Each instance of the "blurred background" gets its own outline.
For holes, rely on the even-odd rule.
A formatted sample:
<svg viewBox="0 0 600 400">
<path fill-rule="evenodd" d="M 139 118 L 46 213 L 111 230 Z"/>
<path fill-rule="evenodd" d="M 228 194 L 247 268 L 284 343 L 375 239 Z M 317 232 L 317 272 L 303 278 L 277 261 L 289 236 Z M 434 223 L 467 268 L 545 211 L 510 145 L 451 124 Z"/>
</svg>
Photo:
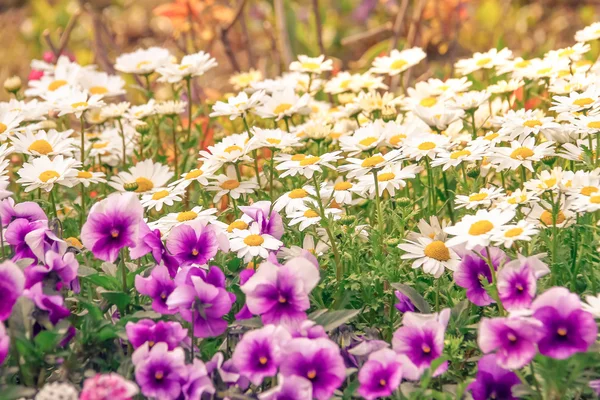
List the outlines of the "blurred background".
<svg viewBox="0 0 600 400">
<path fill-rule="evenodd" d="M 508 47 L 525 58 L 541 55 L 548 50 L 571 45 L 575 31 L 599 19 L 600 1 L 566 0 L 513 1 L 507 0 L 70 0 L 0 0 L 0 82 L 15 74 L 26 80 L 31 72 L 29 64 L 32 58 L 52 60 L 53 54 L 65 53 L 82 64 L 96 63 L 101 69 L 111 72 L 114 59 L 118 54 L 154 45 L 167 47 L 177 56 L 201 50 L 208 51 L 218 59 L 220 67 L 210 72 L 203 83 L 204 97 L 215 98 L 231 90 L 227 77 L 235 71 L 260 70 L 266 78 L 280 74 L 297 54 L 317 55 L 321 52 L 334 59 L 336 69 L 364 70 L 368 68 L 373 58 L 394 48 L 419 46 L 426 50 L 429 58 L 412 72 L 414 80 L 432 76 L 445 77 L 452 73 L 452 65 L 459 58 L 494 47 Z M 600 51 L 599 43 L 594 43 L 593 55 Z M 7 99 L 3 92 L 0 99 Z"/>
</svg>

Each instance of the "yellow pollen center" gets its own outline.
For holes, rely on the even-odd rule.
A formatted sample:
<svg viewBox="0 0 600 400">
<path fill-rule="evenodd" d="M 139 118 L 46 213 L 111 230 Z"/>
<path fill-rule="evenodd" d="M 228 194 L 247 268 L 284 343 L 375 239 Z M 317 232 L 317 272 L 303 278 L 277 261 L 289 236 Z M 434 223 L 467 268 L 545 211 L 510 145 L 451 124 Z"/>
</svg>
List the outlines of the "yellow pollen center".
<svg viewBox="0 0 600 400">
<path fill-rule="evenodd" d="M 537 74 L 544 75 L 550 73 L 552 70 L 552 68 L 550 67 L 546 68 L 544 68 L 537 71 Z"/>
<path fill-rule="evenodd" d="M 510 157 L 517 160 L 524 160 L 534 155 L 534 152 L 530 149 L 526 147 L 521 147 L 516 149 L 511 153 Z"/>
<path fill-rule="evenodd" d="M 4 125 L 6 124 L 0 122 L 0 134 L 5 132 L 7 129 L 7 125 Z"/>
<path fill-rule="evenodd" d="M 395 174 L 390 172 L 386 172 L 388 173 L 382 173 L 377 176 L 378 181 L 381 182 L 389 181 L 395 178 Z"/>
<path fill-rule="evenodd" d="M 148 341 L 148 343 L 149 347 L 153 347 L 155 344 L 155 342 L 153 341 Z"/>
<path fill-rule="evenodd" d="M 190 67 L 190 65 L 189 64 L 185 64 L 180 66 L 179 65 L 178 70 L 183 71 Z"/>
<path fill-rule="evenodd" d="M 148 179 L 144 177 L 139 177 L 134 180 L 138 184 L 138 188 L 134 191 L 139 193 L 146 192 L 151 190 L 155 187 L 154 186 L 153 182 Z"/>
<path fill-rule="evenodd" d="M 485 200 L 488 196 L 488 194 L 486 193 L 478 193 L 470 196 L 469 197 L 469 201 L 471 201 L 473 202 Z"/>
<path fill-rule="evenodd" d="M 523 122 L 523 126 L 532 128 L 542 125 L 542 122 L 539 120 L 527 120 Z"/>
<path fill-rule="evenodd" d="M 65 80 L 55 80 L 48 85 L 47 89 L 50 91 L 54 91 L 58 89 L 63 86 L 67 85 L 68 82 Z"/>
<path fill-rule="evenodd" d="M 87 179 L 89 179 L 93 177 L 93 174 L 88 171 L 79 171 L 77 175 L 78 178 Z"/>
<path fill-rule="evenodd" d="M 434 241 L 427 245 L 424 249 L 424 254 L 428 257 L 440 261 L 446 261 L 450 259 L 450 255 L 448 247 L 446 246 L 444 242 L 437 240 L 439 241 Z"/>
<path fill-rule="evenodd" d="M 600 129 L 600 121 L 591 121 L 593 122 L 589 122 L 587 125 L 588 128 L 596 129 Z"/>
<path fill-rule="evenodd" d="M 517 68 L 524 68 L 530 65 L 532 63 L 528 60 L 524 60 L 519 62 L 518 62 L 513 65 Z"/>
<path fill-rule="evenodd" d="M 548 179 L 543 181 L 543 182 L 546 187 L 550 187 L 554 186 L 557 182 L 556 178 L 552 178 Z"/>
<path fill-rule="evenodd" d="M 46 182 L 54 178 L 59 178 L 60 176 L 61 175 L 57 172 L 53 170 L 48 170 L 43 172 L 39 175 L 39 179 L 43 182 Z"/>
<path fill-rule="evenodd" d="M 422 351 L 427 354 L 431 352 L 431 348 L 427 344 L 423 344 L 422 347 Z"/>
<path fill-rule="evenodd" d="M 385 386 L 387 382 L 386 381 L 385 379 L 380 379 L 379 383 L 381 387 L 382 386 Z"/>
<path fill-rule="evenodd" d="M 284 296 L 280 295 L 279 294 L 278 301 L 279 303 L 283 304 L 287 302 L 287 300 Z"/>
<path fill-rule="evenodd" d="M 89 106 L 90 105 L 86 102 L 76 102 L 71 104 L 71 107 L 75 109 L 80 108 L 84 108 Z"/>
<path fill-rule="evenodd" d="M 419 143 L 418 149 L 421 150 L 426 151 L 434 149 L 436 146 L 437 145 L 433 142 L 431 142 L 427 141 L 429 142 L 424 142 L 420 144 Z"/>
<path fill-rule="evenodd" d="M 185 211 L 179 213 L 176 218 L 178 222 L 184 222 L 192 220 L 194 220 L 198 215 L 196 212 L 192 211 Z"/>
<path fill-rule="evenodd" d="M 590 198 L 590 202 L 594 204 L 600 204 L 600 195 L 594 195 L 596 196 L 591 196 Z"/>
<path fill-rule="evenodd" d="M 315 156 L 311 156 L 304 159 L 299 162 L 299 165 L 302 166 L 314 165 L 316 163 L 320 161 L 320 157 Z"/>
<path fill-rule="evenodd" d="M 310 210 L 306 210 L 303 215 L 307 218 L 315 218 L 319 217 L 319 215 L 316 211 L 312 210 L 308 209 Z"/>
<path fill-rule="evenodd" d="M 110 232 L 112 238 L 116 238 L 119 237 L 119 231 L 116 229 L 112 229 Z"/>
<path fill-rule="evenodd" d="M 196 169 L 189 172 L 185 175 L 185 179 L 188 180 L 194 179 L 199 177 L 203 175 L 203 171 L 199 169 Z"/>
<path fill-rule="evenodd" d="M 451 153 L 450 156 L 450 158 L 455 160 L 461 157 L 466 157 L 472 154 L 471 153 L 469 150 L 459 150 L 461 151 L 456 151 Z"/>
<path fill-rule="evenodd" d="M 480 67 L 484 66 L 492 61 L 492 59 L 490 58 L 482 58 L 476 62 L 476 65 Z"/>
<path fill-rule="evenodd" d="M 142 61 L 140 62 L 136 65 L 136 69 L 140 69 L 145 66 L 151 63 L 149 62 L 151 61 Z"/>
<path fill-rule="evenodd" d="M 307 373 L 307 377 L 310 379 L 314 379 L 316 376 L 316 372 L 315 370 L 311 370 Z"/>
<path fill-rule="evenodd" d="M 263 356 L 259 358 L 259 363 L 262 365 L 266 365 L 268 361 L 268 358 Z"/>
<path fill-rule="evenodd" d="M 233 145 L 224 149 L 225 152 L 228 153 L 233 153 L 231 152 L 237 151 L 241 152 L 244 150 L 240 147 L 241 146 Z"/>
<path fill-rule="evenodd" d="M 152 197 L 153 200 L 159 200 L 164 198 L 169 195 L 169 191 L 165 190 L 161 190 L 153 194 Z"/>
<path fill-rule="evenodd" d="M 377 155 L 376 156 L 372 156 L 367 158 L 362 162 L 361 166 L 366 168 L 370 167 L 374 167 L 381 163 L 382 163 L 386 160 L 381 156 Z"/>
<path fill-rule="evenodd" d="M 291 160 L 294 161 L 300 161 L 306 158 L 306 155 L 302 154 L 296 154 L 292 156 Z"/>
<path fill-rule="evenodd" d="M 90 88 L 89 87 L 89 92 L 94 95 L 102 95 L 107 93 L 108 91 L 109 90 L 105 87 L 101 86 L 94 86 Z"/>
<path fill-rule="evenodd" d="M 469 235 L 476 236 L 482 235 L 487 233 L 488 232 L 493 229 L 494 226 L 490 221 L 486 220 L 482 220 L 476 222 L 472 224 L 468 231 Z"/>
<path fill-rule="evenodd" d="M 490 133 L 484 137 L 484 140 L 492 141 L 493 140 L 499 136 L 499 134 L 497 133 Z"/>
<path fill-rule="evenodd" d="M 281 142 L 281 140 L 280 139 L 272 138 L 267 138 L 266 140 L 269 144 L 276 145 L 280 144 Z"/>
<path fill-rule="evenodd" d="M 406 135 L 402 134 L 398 134 L 393 136 L 392 136 L 389 141 L 391 145 L 396 146 L 404 139 L 407 137 Z"/>
<path fill-rule="evenodd" d="M 164 376 L 164 373 L 161 371 L 159 371 L 155 373 L 155 379 L 158 380 L 162 380 Z"/>
<path fill-rule="evenodd" d="M 374 137 L 368 137 L 364 139 L 363 138 L 360 142 L 359 140 L 359 144 L 365 147 L 367 147 L 371 145 L 377 141 L 378 140 Z"/>
<path fill-rule="evenodd" d="M 591 104 L 595 101 L 593 99 L 589 98 L 579 98 L 581 99 L 576 99 L 573 103 L 574 105 L 579 106 L 586 106 Z"/>
<path fill-rule="evenodd" d="M 525 231 L 521 228 L 517 227 L 513 228 L 512 228 L 506 231 L 504 235 L 505 237 L 510 238 L 516 237 L 522 234 Z"/>
<path fill-rule="evenodd" d="M 600 190 L 596 187 L 590 186 L 585 186 L 587 187 L 583 187 L 580 191 L 580 194 L 587 196 L 591 196 L 594 193 L 598 192 Z"/>
<path fill-rule="evenodd" d="M 251 234 L 244 238 L 244 243 L 249 246 L 259 246 L 264 243 L 264 239 L 259 235 L 255 234 Z"/>
<path fill-rule="evenodd" d="M 70 245 L 77 248 L 82 248 L 83 246 L 81 242 L 75 237 L 69 237 L 64 240 Z"/>
<path fill-rule="evenodd" d="M 334 190 L 339 191 L 347 190 L 353 187 L 353 184 L 349 182 L 343 181 L 344 182 L 339 182 L 334 185 Z"/>
<path fill-rule="evenodd" d="M 300 64 L 303 69 L 314 70 L 318 70 L 320 66 L 320 64 L 312 62 L 304 62 Z"/>
<path fill-rule="evenodd" d="M 403 60 L 400 59 L 393 62 L 390 66 L 391 69 L 395 70 L 399 70 L 406 66 L 408 64 L 407 61 Z"/>
<path fill-rule="evenodd" d="M 307 191 L 303 189 L 293 189 L 288 195 L 289 198 L 295 199 L 307 197 L 308 195 Z"/>
<path fill-rule="evenodd" d="M 240 186 L 240 182 L 234 179 L 230 179 L 232 180 L 227 180 L 222 183 L 221 183 L 220 187 L 223 189 L 228 190 L 232 190 L 237 188 Z"/>
<path fill-rule="evenodd" d="M 545 210 L 546 211 L 543 211 L 539 218 L 541 222 L 548 226 L 552 226 L 553 224 L 553 217 L 551 213 L 549 211 Z M 560 210 L 556 216 L 556 224 L 560 224 L 564 222 L 566 218 L 565 214 L 561 211 Z"/>
<path fill-rule="evenodd" d="M 100 149 L 105 148 L 108 146 L 108 142 L 97 142 L 92 144 L 92 148 L 96 149 Z"/>
<path fill-rule="evenodd" d="M 567 335 L 567 329 L 562 327 L 557 329 L 557 332 L 559 336 L 563 336 L 563 337 Z"/>
<path fill-rule="evenodd" d="M 193 256 L 197 256 L 199 253 L 197 249 L 193 248 L 191 253 L 192 253 Z"/>
<path fill-rule="evenodd" d="M 274 114 L 282 114 L 292 108 L 292 105 L 288 103 L 282 103 L 275 107 L 275 108 L 273 111 Z"/>
<path fill-rule="evenodd" d="M 510 331 L 507 335 L 508 340 L 512 342 L 515 342 L 517 339 L 517 337 L 511 332 Z"/>
<path fill-rule="evenodd" d="M 31 144 L 28 148 L 29 151 L 34 151 L 45 156 L 53 151 L 53 148 L 51 144 L 47 141 L 43 139 L 39 139 L 41 140 L 36 140 L 33 142 Z"/>
<path fill-rule="evenodd" d="M 434 97 L 427 97 L 422 99 L 421 99 L 419 104 L 424 107 L 433 107 L 436 103 L 437 105 L 437 99 Z"/>
<path fill-rule="evenodd" d="M 247 229 L 248 225 L 247 223 L 241 220 L 237 220 L 233 222 L 228 226 L 227 230 L 229 233 L 233 232 L 234 229 L 238 229 L 242 230 Z"/>
</svg>

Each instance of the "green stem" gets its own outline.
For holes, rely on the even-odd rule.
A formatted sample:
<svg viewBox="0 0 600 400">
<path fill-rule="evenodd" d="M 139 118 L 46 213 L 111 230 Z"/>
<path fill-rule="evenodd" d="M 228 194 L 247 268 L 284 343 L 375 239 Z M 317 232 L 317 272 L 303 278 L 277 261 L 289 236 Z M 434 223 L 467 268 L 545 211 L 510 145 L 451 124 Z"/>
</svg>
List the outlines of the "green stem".
<svg viewBox="0 0 600 400">
<path fill-rule="evenodd" d="M 256 148 L 253 152 L 254 164 L 257 181 L 259 188 L 261 187 L 260 175 L 258 161 L 258 154 Z M 243 115 L 242 118 L 245 128 L 248 134 L 249 138 L 253 137 L 252 136 L 249 125 L 248 124 L 245 115 Z"/>
<path fill-rule="evenodd" d="M 274 189 L 273 187 L 275 170 L 274 172 L 274 157 L 275 151 L 274 147 L 271 151 L 270 164 L 269 163 L 270 173 L 269 191 L 270 201 L 270 212 L 272 211 L 274 203 Z"/>
<path fill-rule="evenodd" d="M 188 127 L 187 132 L 186 143 L 189 143 L 190 137 L 191 139 L 192 121 L 192 95 L 191 76 L 186 79 L 187 86 L 188 102 Z"/>
<path fill-rule="evenodd" d="M 81 146 L 80 150 L 81 152 L 80 159 L 83 169 L 83 167 L 85 163 L 85 125 L 84 114 L 83 112 L 80 118 L 81 130 Z"/>
<path fill-rule="evenodd" d="M 81 183 L 81 203 L 80 222 L 80 227 L 82 228 L 83 226 L 86 213 L 86 208 L 85 191 L 85 187 L 83 183 Z"/>
<path fill-rule="evenodd" d="M 425 160 L 427 172 L 428 188 L 429 206 L 433 213 L 432 215 L 436 214 L 434 194 L 433 189 L 434 191 L 434 186 L 431 166 L 430 165 L 429 158 L 425 155 Z"/>
<path fill-rule="evenodd" d="M 119 126 L 121 138 L 122 140 L 122 168 L 125 169 L 126 167 L 126 144 L 125 135 L 122 123 L 119 117 L 117 120 Z"/>
<path fill-rule="evenodd" d="M 51 198 L 51 202 L 53 209 L 53 213 L 55 218 L 58 218 L 56 203 L 54 192 L 52 189 L 49 194 L 50 200 Z"/>
<path fill-rule="evenodd" d="M 175 117 L 172 117 L 172 138 L 173 142 L 174 160 L 175 176 L 179 178 L 178 153 L 178 147 L 176 133 L 176 121 Z"/>
<path fill-rule="evenodd" d="M 497 287 L 496 272 L 493 264 L 492 257 L 489 246 L 486 246 L 486 257 L 484 257 L 489 267 L 492 280 L 492 284 L 496 292 L 492 296 L 497 303 L 500 315 L 505 315 L 505 311 L 502 303 L 497 293 Z"/>
<path fill-rule="evenodd" d="M 379 188 L 377 172 L 376 169 L 372 171 L 374 177 L 375 193 L 376 202 L 377 218 L 378 222 L 379 240 L 380 248 L 383 241 L 384 225 L 383 221 L 383 217 L 381 205 L 381 201 L 379 193 Z"/>
</svg>

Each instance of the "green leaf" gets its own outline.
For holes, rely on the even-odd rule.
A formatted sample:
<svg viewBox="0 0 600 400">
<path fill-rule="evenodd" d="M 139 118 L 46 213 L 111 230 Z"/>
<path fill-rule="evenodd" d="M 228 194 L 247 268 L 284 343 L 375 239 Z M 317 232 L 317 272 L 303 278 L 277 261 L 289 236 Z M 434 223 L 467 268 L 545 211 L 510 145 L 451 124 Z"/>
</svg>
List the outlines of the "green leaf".
<svg viewBox="0 0 600 400">
<path fill-rule="evenodd" d="M 42 331 L 34 338 L 34 342 L 39 350 L 44 353 L 48 353 L 56 348 L 61 339 L 61 335 L 56 332 L 50 331 Z"/>
<path fill-rule="evenodd" d="M 430 313 L 431 311 L 429 305 L 423 297 L 413 288 L 407 285 L 399 283 L 392 283 L 391 286 L 405 295 L 410 299 L 417 309 L 423 313 Z"/>
<path fill-rule="evenodd" d="M 31 398 L 35 395 L 36 391 L 35 389 L 22 386 L 13 385 L 9 385 L 2 388 L 2 400 L 16 400 L 22 398 Z"/>
<path fill-rule="evenodd" d="M 78 269 L 77 274 L 79 277 L 87 277 L 91 275 L 97 274 L 99 272 L 95 269 L 84 265 L 79 265 Z"/>
<path fill-rule="evenodd" d="M 86 278 L 84 279 L 89 281 L 95 285 L 102 287 L 107 290 L 111 291 L 118 290 L 121 285 L 118 279 L 114 277 L 102 274 L 97 274 L 84 277 Z"/>
<path fill-rule="evenodd" d="M 101 294 L 103 298 L 107 300 L 111 304 L 116 305 L 119 310 L 121 311 L 125 309 L 125 307 L 131 303 L 131 299 L 128 294 L 121 292 L 113 291 L 111 292 L 104 292 Z"/>
<path fill-rule="evenodd" d="M 313 319 L 317 324 L 322 325 L 327 332 L 328 332 L 336 328 L 349 321 L 359 314 L 361 310 L 333 310 L 322 313 Z"/>
</svg>

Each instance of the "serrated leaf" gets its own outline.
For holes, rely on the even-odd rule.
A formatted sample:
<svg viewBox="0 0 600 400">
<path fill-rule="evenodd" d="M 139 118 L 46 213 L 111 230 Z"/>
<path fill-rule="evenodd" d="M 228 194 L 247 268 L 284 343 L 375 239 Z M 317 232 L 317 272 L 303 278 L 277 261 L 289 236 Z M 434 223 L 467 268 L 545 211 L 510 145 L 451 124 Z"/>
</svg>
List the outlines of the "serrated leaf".
<svg viewBox="0 0 600 400">
<path fill-rule="evenodd" d="M 391 286 L 395 289 L 399 291 L 408 297 L 417 309 L 423 313 L 430 313 L 431 311 L 429 304 L 426 301 L 415 289 L 407 285 L 400 283 L 392 283 Z"/>
</svg>

